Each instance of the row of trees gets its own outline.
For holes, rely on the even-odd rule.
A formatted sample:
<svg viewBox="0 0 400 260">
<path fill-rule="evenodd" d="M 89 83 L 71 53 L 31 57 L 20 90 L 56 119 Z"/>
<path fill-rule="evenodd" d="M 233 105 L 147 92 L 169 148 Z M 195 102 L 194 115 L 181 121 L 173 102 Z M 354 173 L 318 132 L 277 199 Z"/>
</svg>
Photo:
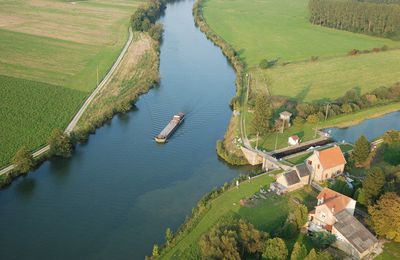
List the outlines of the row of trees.
<svg viewBox="0 0 400 260">
<path fill-rule="evenodd" d="M 161 14 L 165 9 L 166 5 L 166 1 L 164 0 L 150 0 L 147 4 L 138 8 L 132 16 L 131 18 L 131 22 L 133 30 L 138 31 L 146 32 L 149 31 Z"/>
<path fill-rule="evenodd" d="M 392 4 L 390 5 L 386 4 L 365 2 L 333 0 L 310 0 L 309 5 L 309 9 L 311 14 L 310 21 L 315 24 L 348 31 L 364 33 L 392 37 L 398 35 L 400 32 L 400 5 Z"/>
<path fill-rule="evenodd" d="M 289 100 L 286 104 L 287 109 L 291 110 L 299 117 L 295 123 L 301 124 L 305 119 L 310 123 L 315 123 L 324 119 L 338 115 L 351 113 L 363 109 L 375 106 L 387 102 L 400 100 L 400 84 L 398 83 L 393 86 L 388 88 L 386 87 L 380 87 L 371 92 L 367 93 L 361 95 L 360 90 L 356 88 L 347 91 L 344 96 L 333 101 L 325 104 L 323 102 L 305 103 L 300 103 L 294 106 Z"/>
</svg>

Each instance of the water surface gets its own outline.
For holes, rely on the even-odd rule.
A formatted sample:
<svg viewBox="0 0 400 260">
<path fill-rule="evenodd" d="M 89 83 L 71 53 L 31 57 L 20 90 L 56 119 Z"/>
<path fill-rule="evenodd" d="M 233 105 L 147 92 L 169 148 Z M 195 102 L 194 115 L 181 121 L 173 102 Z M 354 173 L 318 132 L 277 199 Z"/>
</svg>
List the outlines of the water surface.
<svg viewBox="0 0 400 260">
<path fill-rule="evenodd" d="M 327 129 L 336 141 L 344 141 L 348 142 L 353 143 L 362 135 L 364 135 L 371 141 L 383 135 L 387 131 L 393 129 L 400 130 L 400 111 L 390 113 L 378 118 L 368 119 L 357 125 L 345 128 L 333 128 Z"/>
<path fill-rule="evenodd" d="M 222 138 L 231 114 L 228 104 L 235 91 L 235 74 L 221 53 L 194 25 L 192 15 L 192 1 L 182 1 L 168 5 L 163 21 L 165 28 L 164 39 L 161 49 L 161 85 L 139 100 L 134 111 L 113 119 L 111 123 L 99 129 L 87 144 L 79 145 L 73 157 L 65 160 L 55 160 L 44 163 L 38 170 L 16 181 L 8 188 L 0 192 L 0 259 L 143 259 L 146 254 L 150 254 L 153 242 L 162 242 L 166 227 L 172 227 L 175 231 L 202 195 L 236 176 L 245 169 L 230 168 L 218 159 L 215 152 L 216 141 Z M 174 113 L 180 111 L 187 113 L 186 120 L 166 145 L 157 145 L 152 139 L 168 122 Z"/>
</svg>

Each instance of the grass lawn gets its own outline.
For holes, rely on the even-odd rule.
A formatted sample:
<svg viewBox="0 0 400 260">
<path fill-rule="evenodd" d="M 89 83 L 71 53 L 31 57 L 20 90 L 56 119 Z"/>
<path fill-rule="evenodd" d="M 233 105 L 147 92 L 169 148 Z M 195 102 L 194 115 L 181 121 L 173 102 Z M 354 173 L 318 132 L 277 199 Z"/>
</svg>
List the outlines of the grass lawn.
<svg viewBox="0 0 400 260">
<path fill-rule="evenodd" d="M 135 10 L 143 1 L 139 0 L 119 0 L 107 1 L 103 0 L 71 1 L 31 0 L 2 1 L 0 12 L 0 80 L 2 101 L 6 100 L 0 106 L 6 106 L 1 110 L 0 137 L 1 142 L 0 155 L 0 167 L 8 163 L 19 147 L 24 145 L 33 150 L 45 143 L 49 134 L 53 128 L 64 128 L 77 110 L 84 99 L 95 88 L 97 79 L 97 67 L 100 79 L 105 75 L 116 59 L 125 43 L 128 36 L 129 19 Z"/>
<path fill-rule="evenodd" d="M 358 88 L 362 94 L 369 92 L 381 86 L 391 86 L 399 81 L 400 77 L 400 50 L 393 50 L 379 53 L 372 53 L 354 56 L 346 56 L 312 62 L 303 62 L 291 64 L 284 66 L 277 66 L 273 68 L 264 70 L 258 69 L 252 70 L 253 80 L 252 87 L 258 90 L 265 90 L 268 86 L 269 94 L 276 96 L 285 96 L 302 102 L 321 101 L 329 101 L 343 96 L 345 92 L 353 88 Z"/>
<path fill-rule="evenodd" d="M 400 243 L 390 242 L 386 243 L 384 245 L 383 253 L 374 259 L 379 260 L 387 260 L 400 259 Z"/>
<path fill-rule="evenodd" d="M 307 152 L 309 153 L 305 153 L 285 160 L 295 165 L 303 163 L 308 157 L 312 155 L 313 152 Z"/>
<path fill-rule="evenodd" d="M 251 68 L 256 65 L 264 58 L 271 59 L 279 58 L 283 61 L 290 61 L 309 60 L 311 56 L 328 57 L 342 56 L 352 49 L 369 49 L 386 45 L 391 47 L 400 46 L 400 43 L 387 39 L 374 37 L 312 25 L 308 20 L 308 0 L 267 0 L 257 1 L 235 0 L 207 0 L 204 9 L 204 15 L 207 22 L 215 32 L 231 44 L 240 54 Z"/>
<path fill-rule="evenodd" d="M 268 196 L 266 200 L 259 200 L 255 207 L 252 208 L 240 206 L 239 199 L 248 198 L 258 191 L 262 187 L 268 186 L 274 179 L 265 174 L 263 176 L 253 179 L 249 182 L 242 183 L 238 189 L 234 188 L 224 193 L 216 199 L 211 202 L 211 208 L 200 220 L 191 232 L 187 233 L 181 238 L 179 242 L 161 257 L 163 259 L 187 259 L 188 254 L 197 247 L 197 243 L 201 236 L 220 220 L 224 216 L 231 213 L 236 214 L 240 217 L 247 220 L 253 224 L 258 228 L 265 231 L 271 232 L 282 225 L 286 218 L 291 204 L 294 198 L 301 201 L 309 207 L 315 206 L 315 192 L 312 190 L 301 190 L 281 197 L 274 195 Z"/>
</svg>

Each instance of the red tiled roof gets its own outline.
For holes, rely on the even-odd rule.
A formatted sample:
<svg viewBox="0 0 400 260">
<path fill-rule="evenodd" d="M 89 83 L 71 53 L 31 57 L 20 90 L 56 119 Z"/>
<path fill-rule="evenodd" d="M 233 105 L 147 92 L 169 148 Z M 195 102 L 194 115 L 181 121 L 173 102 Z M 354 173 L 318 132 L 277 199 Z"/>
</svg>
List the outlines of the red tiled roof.
<svg viewBox="0 0 400 260">
<path fill-rule="evenodd" d="M 289 138 L 292 138 L 293 140 L 297 140 L 300 138 L 296 135 L 293 135 Z"/>
<path fill-rule="evenodd" d="M 352 199 L 351 198 L 328 188 L 324 188 L 319 194 L 317 197 L 318 200 L 324 199 L 322 204 L 327 206 L 334 214 L 336 214 L 340 212 L 346 208 L 346 207 Z"/>
<path fill-rule="evenodd" d="M 318 151 L 316 152 L 318 156 L 320 162 L 323 168 L 324 169 L 328 169 L 341 165 L 346 164 L 346 161 L 341 150 L 339 146 L 334 146 L 332 147 L 324 150 Z"/>
</svg>

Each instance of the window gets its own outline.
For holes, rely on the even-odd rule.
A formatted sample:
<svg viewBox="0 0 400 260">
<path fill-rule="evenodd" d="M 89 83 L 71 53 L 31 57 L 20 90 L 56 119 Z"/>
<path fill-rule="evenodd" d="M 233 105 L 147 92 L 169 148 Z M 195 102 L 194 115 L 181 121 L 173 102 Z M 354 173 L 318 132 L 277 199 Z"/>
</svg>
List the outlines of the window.
<svg viewBox="0 0 400 260">
<path fill-rule="evenodd" d="M 312 161 L 310 160 L 308 160 L 308 164 L 311 165 L 312 165 Z"/>
<path fill-rule="evenodd" d="M 326 218 L 326 214 L 323 212 L 321 212 L 321 218 L 324 219 Z"/>
<path fill-rule="evenodd" d="M 320 164 L 318 164 L 317 167 L 317 169 L 320 169 Z"/>
</svg>

